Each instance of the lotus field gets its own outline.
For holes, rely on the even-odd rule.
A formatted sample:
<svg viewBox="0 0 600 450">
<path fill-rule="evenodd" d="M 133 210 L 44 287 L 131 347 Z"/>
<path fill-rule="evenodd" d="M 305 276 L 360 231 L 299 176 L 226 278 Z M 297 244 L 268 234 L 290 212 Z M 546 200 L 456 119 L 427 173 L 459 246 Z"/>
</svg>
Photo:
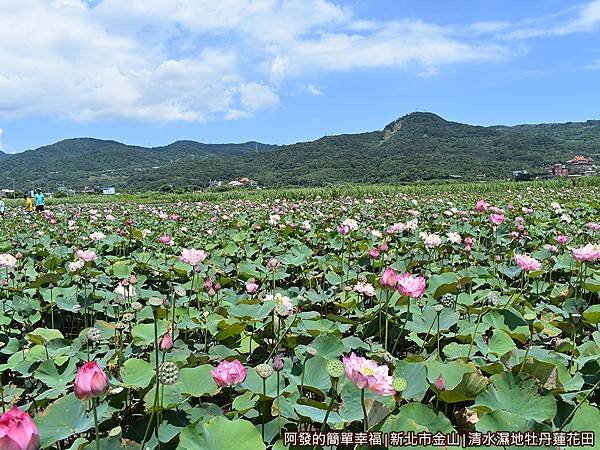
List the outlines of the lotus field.
<svg viewBox="0 0 600 450">
<path fill-rule="evenodd" d="M 404 447 L 411 438 L 417 448 L 447 448 L 428 436 L 483 436 L 491 432 L 503 439 L 495 448 L 573 448 L 590 442 L 573 432 L 600 431 L 600 188 L 526 185 L 478 194 L 465 191 L 389 193 L 295 199 L 275 198 L 148 204 L 133 202 L 51 205 L 45 213 L 26 215 L 11 209 L 0 220 L 0 360 L 2 411 L 0 422 L 0 449 L 208 449 L 359 448 Z M 523 432 L 520 439 L 507 432 Z"/>
</svg>

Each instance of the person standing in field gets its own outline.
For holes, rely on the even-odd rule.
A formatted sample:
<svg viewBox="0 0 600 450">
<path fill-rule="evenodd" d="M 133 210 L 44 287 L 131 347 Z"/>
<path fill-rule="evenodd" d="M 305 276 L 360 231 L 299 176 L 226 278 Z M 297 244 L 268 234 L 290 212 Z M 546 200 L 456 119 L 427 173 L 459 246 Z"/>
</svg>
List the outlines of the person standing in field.
<svg viewBox="0 0 600 450">
<path fill-rule="evenodd" d="M 25 199 L 25 211 L 28 215 L 29 214 L 33 212 L 33 201 L 29 194 L 30 193 L 26 193 L 24 197 Z"/>
<path fill-rule="evenodd" d="M 43 212 L 45 208 L 44 201 L 44 194 L 40 191 L 42 190 L 38 188 L 36 191 L 35 196 L 36 208 L 36 212 Z"/>
</svg>

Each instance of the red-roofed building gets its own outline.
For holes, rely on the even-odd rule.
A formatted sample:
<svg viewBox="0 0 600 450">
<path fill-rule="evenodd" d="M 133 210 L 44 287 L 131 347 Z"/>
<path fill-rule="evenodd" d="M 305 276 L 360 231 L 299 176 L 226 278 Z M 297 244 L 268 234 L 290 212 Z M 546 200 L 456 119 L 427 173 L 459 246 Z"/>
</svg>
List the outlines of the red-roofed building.
<svg viewBox="0 0 600 450">
<path fill-rule="evenodd" d="M 575 175 L 592 175 L 596 173 L 596 167 L 593 162 L 593 158 L 579 155 L 568 161 L 567 162 L 570 174 Z"/>
</svg>

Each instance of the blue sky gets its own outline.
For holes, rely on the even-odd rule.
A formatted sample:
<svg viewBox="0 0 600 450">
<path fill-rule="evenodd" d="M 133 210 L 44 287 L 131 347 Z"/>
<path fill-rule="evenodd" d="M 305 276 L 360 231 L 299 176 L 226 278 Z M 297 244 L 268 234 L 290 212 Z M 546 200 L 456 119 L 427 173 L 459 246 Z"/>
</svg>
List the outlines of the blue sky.
<svg viewBox="0 0 600 450">
<path fill-rule="evenodd" d="M 314 139 L 323 135 L 374 130 L 411 111 L 432 111 L 450 120 L 483 125 L 575 121 L 600 118 L 600 0 L 591 1 L 423 0 L 128 0 L 27 0 L 0 3 L 0 146 L 4 152 L 17 152 L 71 137 L 88 136 L 157 147 L 181 138 L 209 142 L 239 142 L 254 140 L 271 143 L 288 143 Z"/>
</svg>

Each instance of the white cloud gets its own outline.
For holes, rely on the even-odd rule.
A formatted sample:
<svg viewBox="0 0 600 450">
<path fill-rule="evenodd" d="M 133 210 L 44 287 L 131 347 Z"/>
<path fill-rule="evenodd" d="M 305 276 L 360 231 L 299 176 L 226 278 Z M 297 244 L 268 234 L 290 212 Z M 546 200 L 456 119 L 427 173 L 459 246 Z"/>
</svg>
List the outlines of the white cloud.
<svg viewBox="0 0 600 450">
<path fill-rule="evenodd" d="M 559 34 L 566 34 L 578 32 L 588 32 L 597 29 L 600 25 L 600 0 L 595 0 L 579 8 L 576 17 L 563 25 L 557 28 L 556 33 Z"/>
<path fill-rule="evenodd" d="M 254 82 L 240 84 L 239 90 L 240 98 L 240 103 L 243 108 L 248 111 L 255 111 L 275 106 L 279 102 L 279 98 L 277 94 L 271 90 L 271 88 L 265 85 Z"/>
<path fill-rule="evenodd" d="M 600 28 L 600 0 L 594 0 L 589 2 L 573 7 L 545 16 L 525 20 L 521 22 L 512 25 L 512 30 L 505 36 L 511 39 L 525 39 L 538 37 L 557 36 L 561 36 L 575 33 L 592 32 Z"/>
<path fill-rule="evenodd" d="M 588 65 L 584 67 L 585 69 L 590 70 L 600 70 L 600 59 L 597 59 Z"/>
<path fill-rule="evenodd" d="M 252 115 L 250 112 L 238 109 L 229 109 L 225 115 L 225 119 L 228 120 L 234 120 L 251 117 Z"/>
<path fill-rule="evenodd" d="M 549 30 L 556 34 L 595 29 L 600 21 L 600 0 L 563 12 L 556 17 L 514 25 L 495 21 L 481 22 L 465 26 L 442 26 L 417 20 L 376 20 L 358 16 L 339 0 L 130 0 L 104 0 L 94 3 L 81 0 L 22 0 L 18 2 L 0 2 L 0 118 L 50 116 L 82 121 L 113 119 L 202 122 L 220 118 L 231 120 L 247 117 L 278 105 L 286 83 L 299 81 L 309 95 L 319 95 L 322 91 L 310 82 L 310 78 L 320 73 L 385 68 L 394 68 L 422 76 L 438 75 L 448 65 L 473 62 L 502 61 L 518 52 L 518 46 L 498 37 L 500 32 L 529 36 Z"/>
<path fill-rule="evenodd" d="M 481 22 L 477 22 L 470 25 L 471 30 L 477 33 L 491 33 L 503 31 L 512 25 L 508 22 L 502 21 L 483 21 Z"/>
<path fill-rule="evenodd" d="M 323 95 L 323 93 L 321 89 L 313 84 L 310 84 L 306 86 L 306 91 L 312 95 L 315 96 L 319 96 Z"/>
</svg>

